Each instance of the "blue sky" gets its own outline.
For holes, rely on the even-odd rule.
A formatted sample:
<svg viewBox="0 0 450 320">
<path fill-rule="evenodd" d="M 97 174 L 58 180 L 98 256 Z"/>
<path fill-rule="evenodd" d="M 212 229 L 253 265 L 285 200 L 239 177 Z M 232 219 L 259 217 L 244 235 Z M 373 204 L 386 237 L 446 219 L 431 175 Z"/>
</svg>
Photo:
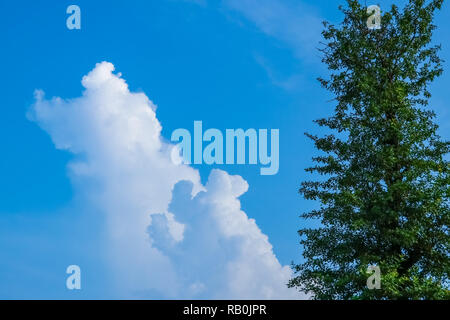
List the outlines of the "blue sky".
<svg viewBox="0 0 450 320">
<path fill-rule="evenodd" d="M 260 176 L 258 166 L 218 166 L 196 165 L 202 185 L 210 185 L 209 191 L 192 201 L 184 199 L 183 192 L 190 192 L 189 186 L 179 186 L 174 190 L 173 201 L 169 206 L 172 213 L 197 221 L 193 225 L 208 233 L 195 214 L 227 211 L 220 204 L 212 209 L 201 202 L 216 201 L 214 190 L 231 175 L 240 175 L 248 184 L 248 190 L 239 197 L 242 209 L 261 231 L 255 233 L 261 243 L 265 242 L 262 235 L 267 235 L 277 261 L 283 266 L 302 259 L 296 230 L 308 224 L 297 217 L 315 205 L 302 199 L 297 193 L 300 182 L 309 178 L 304 171 L 315 152 L 311 142 L 302 134 L 306 131 L 321 133 L 311 121 L 333 112 L 329 94 L 319 87 L 316 78 L 327 73 L 315 48 L 320 40 L 321 20 L 340 21 L 337 6 L 344 1 L 244 0 L 183 1 L 179 0 L 141 1 L 47 1 L 1 1 L 0 8 L 1 111 L 0 128 L 2 156 L 0 162 L 0 298 L 141 298 L 220 297 L 219 291 L 253 298 L 256 292 L 226 288 L 216 280 L 217 276 L 199 281 L 196 273 L 209 272 L 192 264 L 192 273 L 178 270 L 181 264 L 194 261 L 209 249 L 200 245 L 210 238 L 193 238 L 191 247 L 181 255 L 162 246 L 160 250 L 168 259 L 165 263 L 149 259 L 130 269 L 119 261 L 127 258 L 127 247 L 135 242 L 111 244 L 111 234 L 116 222 L 110 223 L 108 210 L 118 211 L 110 192 L 120 180 L 100 179 L 101 173 L 94 173 L 94 182 L 79 177 L 69 168 L 74 161 L 94 163 L 89 154 L 96 154 L 109 169 L 108 152 L 79 154 L 54 145 L 56 140 L 86 147 L 91 138 L 95 142 L 97 131 L 89 131 L 89 114 L 67 113 L 48 120 L 39 110 L 34 120 L 26 115 L 36 109 L 35 89 L 43 89 L 46 99 L 56 96 L 66 100 L 69 108 L 74 98 L 81 105 L 91 103 L 81 95 L 84 89 L 80 80 L 104 60 L 112 63 L 133 92 L 144 93 L 156 107 L 156 117 L 162 127 L 161 139 L 169 140 L 173 130 L 184 127 L 192 132 L 194 120 L 202 120 L 204 128 L 217 128 L 223 131 L 228 128 L 280 129 L 280 170 L 276 176 Z M 445 74 L 433 84 L 431 105 L 436 112 L 441 135 L 448 140 L 450 114 L 446 105 L 449 97 L 450 75 L 447 62 Z M 435 41 L 444 45 L 440 56 L 450 62 L 450 49 L 446 41 L 450 27 L 450 10 L 446 4 L 438 15 Z M 70 263 L 81 266 L 83 288 L 80 292 L 65 289 L 65 269 Z M 81 7 L 82 30 L 68 30 L 66 9 L 71 3 Z M 126 275 L 134 272 L 153 273 L 142 288 Z M 170 263 L 174 271 L 162 277 L 167 282 L 153 285 L 165 264 Z M 128 214 L 134 214 L 128 205 L 136 195 L 126 189 L 126 198 L 121 202 Z M 165 288 L 178 278 L 189 279 L 175 292 Z M 216 256 L 211 253 L 211 265 L 226 258 L 237 259 L 232 253 Z M 221 248 L 232 251 L 241 244 L 213 238 L 228 243 Z M 208 178 L 212 169 L 220 169 L 229 173 L 224 176 L 218 174 Z M 112 143 L 123 134 L 115 130 L 107 141 Z M 229 202 L 235 203 L 236 191 L 230 190 Z M 243 224 L 254 231 L 252 221 L 243 219 Z M 44 99 L 43 110 L 55 102 Z M 393 1 L 378 1 L 381 7 L 387 6 Z M 193 175 L 187 168 L 180 176 Z M 240 179 L 236 185 L 245 185 Z"/>
</svg>

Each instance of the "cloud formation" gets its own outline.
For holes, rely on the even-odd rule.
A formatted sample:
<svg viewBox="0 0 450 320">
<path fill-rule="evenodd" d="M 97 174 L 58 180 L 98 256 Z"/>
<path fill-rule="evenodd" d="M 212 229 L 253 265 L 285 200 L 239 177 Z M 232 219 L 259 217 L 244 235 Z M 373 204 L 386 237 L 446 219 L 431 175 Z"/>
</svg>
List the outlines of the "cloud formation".
<svg viewBox="0 0 450 320">
<path fill-rule="evenodd" d="M 178 243 L 167 241 L 167 222 L 164 215 L 158 216 L 158 223 L 154 223 L 149 228 L 149 232 L 154 240 L 154 245 L 159 248 L 175 261 L 181 262 L 176 265 L 177 273 L 188 279 L 192 279 L 192 284 L 189 289 L 197 298 L 213 298 L 217 299 L 231 297 L 236 299 L 255 298 L 267 299 L 274 298 L 295 298 L 297 293 L 286 289 L 286 280 L 290 278 L 291 272 L 290 268 L 281 266 L 277 260 L 266 235 L 262 234 L 254 219 L 249 219 L 241 209 L 238 197 L 247 191 L 249 185 L 239 176 L 231 176 L 220 170 L 212 170 L 205 191 L 200 192 L 192 199 L 192 183 L 181 182 L 175 186 L 174 197 L 169 210 L 174 213 L 177 219 L 186 226 L 183 241 Z"/>
<path fill-rule="evenodd" d="M 117 286 L 118 298 L 231 298 L 238 299 L 273 298 L 300 298 L 304 296 L 285 286 L 292 272 L 289 267 L 280 265 L 267 238 L 258 227 L 240 208 L 239 196 L 247 191 L 249 185 L 239 176 L 230 176 L 225 171 L 213 170 L 206 185 L 201 184 L 198 171 L 189 166 L 171 162 L 171 152 L 175 146 L 161 138 L 161 125 L 156 117 L 156 107 L 144 93 L 130 92 L 126 83 L 120 74 L 113 74 L 114 66 L 107 62 L 101 62 L 81 80 L 84 90 L 82 96 L 74 99 L 54 98 L 47 100 L 42 91 L 36 91 L 36 100 L 28 116 L 51 136 L 56 148 L 74 153 L 74 159 L 69 165 L 70 176 L 78 192 L 90 200 L 89 204 L 105 215 L 106 251 Z"/>
</svg>

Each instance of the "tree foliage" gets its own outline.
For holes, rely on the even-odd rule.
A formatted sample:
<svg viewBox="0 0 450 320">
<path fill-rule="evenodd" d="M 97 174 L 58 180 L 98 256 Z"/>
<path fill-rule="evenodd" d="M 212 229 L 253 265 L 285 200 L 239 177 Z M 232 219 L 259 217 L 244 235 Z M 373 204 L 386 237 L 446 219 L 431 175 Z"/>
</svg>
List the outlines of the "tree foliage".
<svg viewBox="0 0 450 320">
<path fill-rule="evenodd" d="M 303 250 L 304 262 L 294 266 L 296 274 L 288 285 L 311 293 L 315 299 L 449 299 L 449 273 L 450 269 L 449 248 L 449 163 L 446 158 L 450 148 L 450 143 L 442 140 L 437 134 L 438 126 L 434 123 L 435 113 L 428 108 L 430 83 L 443 72 L 442 61 L 438 55 L 440 47 L 432 45 L 433 17 L 443 4 L 443 0 L 410 0 L 402 10 L 393 4 L 389 12 L 383 12 L 381 30 L 369 30 L 366 24 L 368 18 L 367 9 L 355 0 L 347 0 L 347 5 L 340 8 L 344 14 L 344 21 L 337 26 L 324 22 L 323 61 L 332 73 L 328 79 L 319 79 L 323 87 L 332 92 L 336 102 L 335 112 L 331 117 L 317 120 L 317 125 L 329 128 L 332 133 L 322 137 L 308 134 L 323 155 L 313 158 L 315 165 L 305 171 L 321 175 L 322 179 L 302 183 L 300 192 L 307 200 L 320 200 L 320 208 L 302 215 L 303 219 L 320 219 L 320 227 L 299 230 Z M 381 290 L 369 290 L 366 285 L 368 265 L 375 265 L 381 268 Z"/>
</svg>

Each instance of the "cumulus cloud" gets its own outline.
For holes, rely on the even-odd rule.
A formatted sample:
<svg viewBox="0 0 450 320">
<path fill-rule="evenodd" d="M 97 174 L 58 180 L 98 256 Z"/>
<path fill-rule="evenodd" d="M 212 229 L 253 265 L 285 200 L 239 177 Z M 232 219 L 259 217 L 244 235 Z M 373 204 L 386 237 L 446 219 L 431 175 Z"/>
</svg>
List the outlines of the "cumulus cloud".
<svg viewBox="0 0 450 320">
<path fill-rule="evenodd" d="M 154 245 L 166 253 L 176 263 L 177 273 L 192 281 L 193 287 L 187 286 L 197 298 L 213 298 L 217 299 L 231 297 L 236 299 L 255 298 L 267 299 L 274 298 L 294 298 L 298 297 L 295 291 L 286 289 L 286 283 L 292 274 L 289 267 L 280 265 L 273 252 L 272 247 L 267 238 L 258 227 L 254 219 L 249 219 L 241 209 L 238 197 L 247 191 L 248 183 L 239 176 L 230 176 L 225 171 L 213 170 L 210 175 L 204 191 L 200 192 L 193 198 L 191 197 L 193 184 L 189 182 L 181 182 L 174 188 L 174 196 L 169 210 L 174 213 L 178 220 L 186 226 L 183 242 L 168 242 L 165 235 L 167 228 L 167 221 L 164 215 L 160 215 L 157 224 L 152 224 L 149 228 L 149 233 L 154 240 Z"/>
<path fill-rule="evenodd" d="M 36 100 L 28 116 L 51 136 L 56 148 L 74 153 L 74 159 L 69 165 L 70 176 L 78 192 L 90 200 L 89 204 L 105 215 L 105 232 L 107 239 L 105 249 L 117 287 L 118 297 L 129 298 L 300 298 L 299 294 L 285 286 L 292 272 L 289 267 L 280 265 L 267 238 L 256 225 L 240 208 L 239 196 L 247 191 L 248 185 L 240 176 L 230 176 L 225 171 L 213 170 L 206 185 L 201 184 L 198 171 L 189 166 L 171 162 L 171 155 L 174 145 L 161 138 L 161 125 L 156 117 L 156 107 L 144 93 L 131 93 L 121 74 L 113 74 L 114 66 L 107 62 L 101 62 L 81 80 L 85 89 L 80 97 L 72 99 L 51 98 L 46 99 L 42 91 L 36 91 Z"/>
</svg>

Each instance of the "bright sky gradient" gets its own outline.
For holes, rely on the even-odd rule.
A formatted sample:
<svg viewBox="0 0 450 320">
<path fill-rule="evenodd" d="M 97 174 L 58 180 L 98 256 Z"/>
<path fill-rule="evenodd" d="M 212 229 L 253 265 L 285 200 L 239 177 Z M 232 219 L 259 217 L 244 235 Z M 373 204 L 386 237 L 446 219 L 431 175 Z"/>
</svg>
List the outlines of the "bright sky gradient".
<svg viewBox="0 0 450 320">
<path fill-rule="evenodd" d="M 304 171 L 316 152 L 304 132 L 322 133 L 311 121 L 332 113 L 331 96 L 319 86 L 316 77 L 328 74 L 316 49 L 321 38 L 321 20 L 338 22 L 341 17 L 337 7 L 345 1 L 256 0 L 66 1 L 5 1 L 0 1 L 0 93 L 0 298 L 57 298 L 61 299 L 132 298 L 301 297 L 285 290 L 283 282 L 288 276 L 290 263 L 302 259 L 296 230 L 311 223 L 298 219 L 299 214 L 317 205 L 304 200 L 296 193 L 300 182 L 310 178 Z M 276 176 L 260 176 L 258 166 L 219 166 L 195 165 L 190 168 L 174 169 L 151 148 L 159 141 L 158 121 L 162 128 L 162 146 L 168 145 L 172 131 L 178 128 L 193 130 L 194 120 L 202 120 L 204 128 L 280 129 L 280 170 Z M 444 75 L 432 85 L 432 107 L 436 112 L 442 138 L 450 139 L 450 114 L 448 106 L 450 82 L 450 9 L 446 2 L 437 17 L 435 42 L 443 44 L 441 55 L 446 61 Z M 142 209 L 140 205 L 158 214 L 174 196 L 169 211 L 199 231 L 180 251 L 169 247 L 164 232 L 167 221 L 159 214 L 156 219 L 160 228 L 146 230 L 145 221 L 128 219 L 126 215 Z M 142 239 L 134 239 L 133 233 L 137 225 L 152 236 L 158 257 L 135 259 L 142 252 L 135 247 Z M 66 266 L 78 264 L 82 271 L 82 291 L 70 291 L 65 288 Z M 82 30 L 68 30 L 66 9 L 72 3 L 81 7 Z M 131 141 L 147 146 L 138 159 L 143 170 L 121 153 Z M 130 104 L 137 107 L 124 113 L 92 111 L 96 101 L 108 101 L 119 109 Z M 93 163 L 92 175 L 87 180 L 73 170 L 73 163 Z M 110 64 L 95 65 L 103 61 L 111 62 L 129 86 L 119 100 L 115 94 L 122 86 L 122 79 L 111 73 Z M 135 134 L 125 124 L 138 117 L 143 129 Z M 179 184 L 171 194 L 172 184 L 181 179 L 197 179 L 197 169 L 201 181 Z M 186 196 L 194 186 L 208 191 L 192 199 Z M 59 104 L 52 97 L 66 98 L 63 111 L 48 111 Z M 114 124 L 98 131 L 104 117 L 112 117 Z M 367 4 L 379 4 L 382 9 L 397 1 L 377 0 Z M 235 261 L 228 276 L 217 265 L 223 265 Z M 119 171 L 125 168 L 137 179 L 124 178 Z M 113 231 L 128 230 L 124 242 Z M 42 100 L 36 100 L 36 89 L 46 92 Z M 137 91 L 152 101 L 135 100 Z M 80 81 L 93 70 L 90 81 Z M 219 243 L 217 247 L 205 245 L 208 241 Z M 153 182 L 159 174 L 164 183 Z M 223 211 L 233 218 L 227 223 Z M 259 250 L 265 251 L 260 256 L 253 253 Z M 111 80 L 106 86 L 103 76 Z M 74 156 L 73 149 L 82 151 Z"/>
</svg>

